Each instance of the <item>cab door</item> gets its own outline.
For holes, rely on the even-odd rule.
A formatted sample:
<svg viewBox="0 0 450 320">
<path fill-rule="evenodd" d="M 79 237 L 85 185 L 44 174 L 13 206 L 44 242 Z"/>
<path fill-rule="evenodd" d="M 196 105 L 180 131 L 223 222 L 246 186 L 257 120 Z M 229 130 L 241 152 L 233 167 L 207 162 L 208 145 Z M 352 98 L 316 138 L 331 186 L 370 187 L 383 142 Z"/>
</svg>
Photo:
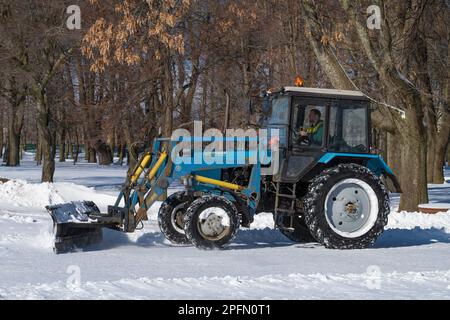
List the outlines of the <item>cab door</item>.
<svg viewBox="0 0 450 320">
<path fill-rule="evenodd" d="M 282 171 L 281 182 L 292 183 L 297 182 L 315 166 L 318 161 L 326 152 L 326 147 L 328 132 L 328 126 L 327 124 L 331 105 L 333 104 L 333 100 L 324 98 L 311 98 L 293 97 L 292 102 L 288 152 L 285 160 L 282 166 Z"/>
</svg>

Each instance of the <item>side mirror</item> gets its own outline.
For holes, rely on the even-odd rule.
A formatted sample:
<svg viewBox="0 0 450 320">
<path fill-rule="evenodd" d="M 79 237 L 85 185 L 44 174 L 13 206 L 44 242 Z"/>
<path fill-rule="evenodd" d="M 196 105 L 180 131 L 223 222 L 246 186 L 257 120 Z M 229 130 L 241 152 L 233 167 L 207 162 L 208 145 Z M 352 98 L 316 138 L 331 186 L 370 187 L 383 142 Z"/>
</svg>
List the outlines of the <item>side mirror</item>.
<svg viewBox="0 0 450 320">
<path fill-rule="evenodd" d="M 262 106 L 262 112 L 265 114 L 269 114 L 271 105 L 269 98 L 265 98 L 263 101 Z"/>
</svg>

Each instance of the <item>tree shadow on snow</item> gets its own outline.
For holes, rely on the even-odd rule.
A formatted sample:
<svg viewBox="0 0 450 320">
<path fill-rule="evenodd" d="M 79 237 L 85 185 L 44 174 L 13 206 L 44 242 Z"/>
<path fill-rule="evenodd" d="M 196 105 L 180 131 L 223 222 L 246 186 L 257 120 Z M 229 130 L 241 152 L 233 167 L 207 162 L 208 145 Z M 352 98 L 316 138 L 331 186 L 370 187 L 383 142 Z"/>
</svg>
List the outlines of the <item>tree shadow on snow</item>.
<svg viewBox="0 0 450 320">
<path fill-rule="evenodd" d="M 268 228 L 264 229 L 254 230 L 245 229 L 239 230 L 235 240 L 233 242 L 229 248 L 231 250 L 254 249 L 282 247 L 291 246 L 295 244 L 287 238 L 278 230 Z"/>
<path fill-rule="evenodd" d="M 129 246 L 134 247 L 151 247 L 162 246 L 166 245 L 164 236 L 158 232 L 149 232 L 144 234 L 140 236 L 136 239 L 132 239 L 125 233 L 117 231 L 105 229 L 103 231 L 103 241 L 100 243 L 86 247 L 83 251 L 101 251 L 108 250 L 116 248 Z"/>
<path fill-rule="evenodd" d="M 416 246 L 427 245 L 438 243 L 450 243 L 450 234 L 442 230 L 433 228 L 431 229 L 422 229 L 418 227 L 412 230 L 400 229 L 392 229 L 386 230 L 372 247 L 373 248 L 396 248 Z"/>
<path fill-rule="evenodd" d="M 450 243 L 450 234 L 443 230 L 434 228 L 430 229 L 422 229 L 418 227 L 412 230 L 400 229 L 390 229 L 385 231 L 371 248 L 377 249 L 390 248 L 397 248 L 417 246 L 428 245 L 438 243 Z M 298 244 L 291 241 L 284 236 L 280 231 L 267 228 L 263 230 L 241 230 L 230 248 L 231 249 L 251 249 L 277 247 L 295 246 L 302 249 L 311 249 L 321 247 L 318 243 L 304 243 Z"/>
<path fill-rule="evenodd" d="M 390 229 L 385 231 L 371 248 L 376 249 L 398 248 L 427 245 L 438 243 L 450 243 L 450 234 L 441 229 L 425 229 L 416 228 L 411 230 L 399 229 Z M 311 249 L 321 247 L 318 243 L 306 243 L 298 244 L 293 242 L 288 239 L 278 230 L 268 229 L 254 230 L 243 229 L 239 231 L 236 238 L 226 250 L 243 250 L 284 247 L 295 246 L 296 248 Z M 111 230 L 105 229 L 103 233 L 103 242 L 98 244 L 87 247 L 83 251 L 97 251 L 108 250 L 120 247 L 128 246 L 141 247 L 181 247 L 169 243 L 160 232 L 148 232 L 134 238 L 130 238 L 127 234 Z"/>
<path fill-rule="evenodd" d="M 108 250 L 120 247 L 130 246 L 141 247 L 184 247 L 181 245 L 171 245 L 160 232 L 148 232 L 134 238 L 130 238 L 127 234 L 113 230 L 103 229 L 103 240 L 101 243 L 89 246 L 83 249 L 83 251 L 100 251 Z M 295 244 L 284 236 L 277 230 L 267 228 L 262 230 L 251 230 L 245 229 L 239 230 L 236 238 L 226 250 L 255 249 L 291 246 Z"/>
</svg>

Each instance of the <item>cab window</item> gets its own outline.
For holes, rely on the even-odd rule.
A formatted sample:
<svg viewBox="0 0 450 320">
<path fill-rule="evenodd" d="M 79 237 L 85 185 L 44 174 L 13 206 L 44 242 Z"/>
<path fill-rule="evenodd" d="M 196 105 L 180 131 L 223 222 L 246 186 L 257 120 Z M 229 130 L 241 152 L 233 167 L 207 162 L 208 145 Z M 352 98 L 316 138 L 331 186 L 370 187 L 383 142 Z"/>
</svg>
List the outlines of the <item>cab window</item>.
<svg viewBox="0 0 450 320">
<path fill-rule="evenodd" d="M 347 102 L 341 102 L 332 106 L 330 112 L 330 120 L 329 135 L 328 150 L 336 152 L 345 152 L 364 153 L 368 151 L 368 131 L 367 124 L 368 110 L 366 105 L 362 104 L 354 104 Z"/>
<path fill-rule="evenodd" d="M 325 127 L 326 103 L 317 101 L 310 103 L 297 98 L 294 99 L 293 112 L 293 130 L 291 134 L 292 144 L 294 149 L 316 148 L 320 148 L 324 145 Z"/>
</svg>

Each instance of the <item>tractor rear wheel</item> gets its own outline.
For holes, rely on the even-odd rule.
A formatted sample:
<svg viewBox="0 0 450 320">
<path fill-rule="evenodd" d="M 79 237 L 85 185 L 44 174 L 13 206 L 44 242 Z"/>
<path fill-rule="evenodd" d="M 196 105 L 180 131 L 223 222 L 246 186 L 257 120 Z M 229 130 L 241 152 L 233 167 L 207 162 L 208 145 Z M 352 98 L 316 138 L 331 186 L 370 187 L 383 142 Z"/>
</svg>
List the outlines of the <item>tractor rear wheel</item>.
<svg viewBox="0 0 450 320">
<path fill-rule="evenodd" d="M 390 211 L 388 192 L 379 178 L 366 167 L 354 164 L 342 164 L 324 171 L 312 181 L 309 187 L 307 196 L 305 198 L 305 222 L 314 238 L 325 247 L 332 249 L 361 249 L 372 245 L 383 231 L 388 221 L 388 215 Z"/>
<path fill-rule="evenodd" d="M 161 205 L 158 215 L 158 221 L 161 232 L 162 232 L 167 240 L 174 244 L 186 245 L 190 243 L 185 234 L 183 226 L 183 221 L 186 210 L 190 204 L 193 200 L 191 196 L 187 196 L 185 192 L 177 192 L 168 197 L 166 201 Z"/>
<path fill-rule="evenodd" d="M 227 246 L 235 237 L 240 226 L 240 217 L 237 209 L 233 202 L 222 196 L 206 195 L 194 201 L 187 210 L 184 219 L 184 230 L 188 240 L 198 248 L 207 250 L 216 248 L 221 249 Z"/>
</svg>

